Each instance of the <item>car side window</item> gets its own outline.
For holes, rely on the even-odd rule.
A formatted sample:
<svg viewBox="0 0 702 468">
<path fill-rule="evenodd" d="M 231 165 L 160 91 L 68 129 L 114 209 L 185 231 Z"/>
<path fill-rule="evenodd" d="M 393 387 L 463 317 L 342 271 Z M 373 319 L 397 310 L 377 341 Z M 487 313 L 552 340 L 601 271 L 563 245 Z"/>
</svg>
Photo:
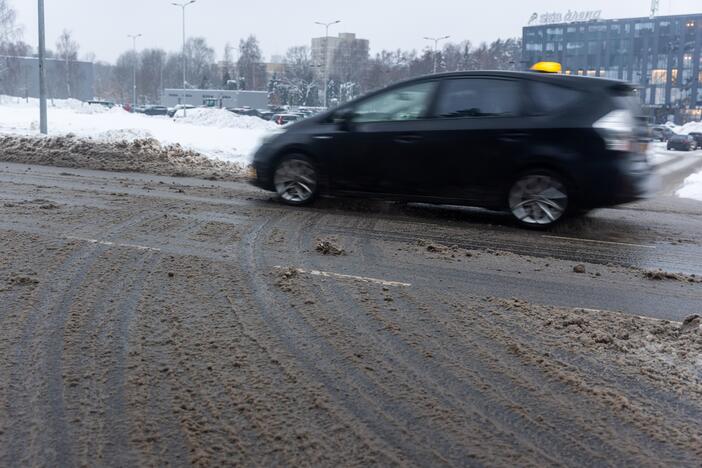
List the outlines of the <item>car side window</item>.
<svg viewBox="0 0 702 468">
<path fill-rule="evenodd" d="M 531 82 L 529 85 L 531 97 L 535 105 L 540 111 L 548 113 L 563 110 L 581 100 L 584 96 L 582 92 L 577 90 L 542 82 Z"/>
<path fill-rule="evenodd" d="M 450 79 L 445 82 L 437 104 L 435 115 L 440 118 L 493 117 L 518 116 L 521 112 L 521 84 L 517 81 L 511 80 L 476 78 L 467 78 L 465 79 Z"/>
<path fill-rule="evenodd" d="M 355 115 L 352 121 L 360 123 L 416 120 L 425 117 L 437 82 L 429 81 L 390 90 L 369 98 L 358 104 L 354 111 Z"/>
</svg>

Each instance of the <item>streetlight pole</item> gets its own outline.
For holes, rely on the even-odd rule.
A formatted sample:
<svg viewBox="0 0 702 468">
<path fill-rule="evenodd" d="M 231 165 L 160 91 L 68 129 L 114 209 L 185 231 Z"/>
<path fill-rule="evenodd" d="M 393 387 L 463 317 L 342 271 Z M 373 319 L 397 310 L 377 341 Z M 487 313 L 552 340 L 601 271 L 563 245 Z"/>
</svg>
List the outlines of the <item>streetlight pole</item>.
<svg viewBox="0 0 702 468">
<path fill-rule="evenodd" d="M 184 116 L 187 116 L 187 108 L 185 104 L 186 85 L 187 81 L 186 70 L 186 17 L 185 15 L 186 11 L 186 7 L 192 4 L 196 3 L 196 0 L 190 0 L 183 3 L 179 3 L 173 2 L 172 5 L 176 6 L 181 7 L 182 11 L 182 32 L 183 48 L 182 52 L 183 56 L 183 103 L 182 101 L 183 107 Z"/>
<path fill-rule="evenodd" d="M 133 68 L 133 95 L 132 108 L 136 107 L 137 103 L 137 65 L 138 57 L 137 59 L 136 40 L 140 37 L 142 37 L 142 34 L 138 34 L 134 35 L 126 35 L 133 40 L 133 53 L 134 57 Z"/>
<path fill-rule="evenodd" d="M 327 23 L 321 22 L 315 22 L 315 24 L 325 27 L 325 58 L 324 62 L 325 66 L 324 77 L 324 107 L 328 109 L 328 92 L 329 70 L 329 49 L 328 45 L 329 37 L 329 27 L 336 24 L 340 24 L 341 20 L 337 20 L 332 22 Z"/>
<path fill-rule="evenodd" d="M 433 62 L 433 73 L 436 74 L 437 72 L 437 65 L 438 47 L 438 43 L 441 41 L 446 40 L 450 38 L 450 36 L 445 36 L 436 38 L 428 37 L 424 37 L 425 40 L 432 41 L 434 42 Z"/>
<path fill-rule="evenodd" d="M 45 57 L 46 53 L 45 42 L 45 23 L 44 0 L 38 0 L 38 13 L 39 45 L 39 84 L 40 106 L 40 132 L 45 135 L 48 133 L 47 102 L 46 89 Z"/>
</svg>

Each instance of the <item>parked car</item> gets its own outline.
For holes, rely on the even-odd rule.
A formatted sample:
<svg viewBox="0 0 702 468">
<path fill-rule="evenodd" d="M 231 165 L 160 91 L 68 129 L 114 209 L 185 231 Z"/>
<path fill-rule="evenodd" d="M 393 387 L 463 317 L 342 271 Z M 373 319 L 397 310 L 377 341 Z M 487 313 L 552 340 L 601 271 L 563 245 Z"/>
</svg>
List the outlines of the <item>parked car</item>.
<svg viewBox="0 0 702 468">
<path fill-rule="evenodd" d="M 651 128 L 651 139 L 656 140 L 663 142 L 667 141 L 670 138 L 675 135 L 675 132 L 671 129 L 667 127 L 663 126 L 656 126 Z"/>
<path fill-rule="evenodd" d="M 253 158 L 254 185 L 277 193 L 282 202 L 292 205 L 310 204 L 319 194 L 348 195 L 432 203 L 468 205 L 507 210 L 524 227 L 539 228 L 553 225 L 570 213 L 633 201 L 649 195 L 654 186 L 653 172 L 646 158 L 646 127 L 636 118 L 642 113 L 633 88 L 624 82 L 576 76 L 511 72 L 468 72 L 429 76 L 405 82 L 360 98 L 338 108 L 290 125 L 266 139 Z"/>
<path fill-rule="evenodd" d="M 145 113 L 146 109 L 146 106 L 141 106 L 137 105 L 139 106 L 132 106 L 132 112 L 137 113 Z"/>
<path fill-rule="evenodd" d="M 91 106 L 97 106 L 106 107 L 110 109 L 114 108 L 115 107 L 115 103 L 111 101 L 93 100 L 87 102 Z"/>
<path fill-rule="evenodd" d="M 276 114 L 272 117 L 272 121 L 279 125 L 286 125 L 293 122 L 296 122 L 304 118 L 300 114 L 286 113 L 284 114 Z"/>
<path fill-rule="evenodd" d="M 164 116 L 168 115 L 168 109 L 166 106 L 151 105 L 147 106 L 146 106 L 144 110 L 144 114 L 151 116 L 159 116 L 163 115 Z"/>
<path fill-rule="evenodd" d="M 696 141 L 697 145 L 698 148 L 702 148 L 702 132 L 691 132 L 689 135 L 693 137 Z"/>
<path fill-rule="evenodd" d="M 185 105 L 179 104 L 171 108 L 168 108 L 167 115 L 172 118 L 176 115 L 177 112 L 184 109 L 188 110 L 197 108 L 193 105 Z"/>
<path fill-rule="evenodd" d="M 228 108 L 226 109 L 238 115 L 240 115 L 258 117 L 260 117 L 260 112 L 256 109 L 254 109 L 250 107 L 243 107 L 241 108 Z"/>
<path fill-rule="evenodd" d="M 271 121 L 272 120 L 275 113 L 270 111 L 264 110 L 259 110 L 259 117 L 264 120 L 269 121 Z"/>
<path fill-rule="evenodd" d="M 668 150 L 695 151 L 698 147 L 697 140 L 691 135 L 675 135 L 668 140 L 667 147 Z"/>
</svg>

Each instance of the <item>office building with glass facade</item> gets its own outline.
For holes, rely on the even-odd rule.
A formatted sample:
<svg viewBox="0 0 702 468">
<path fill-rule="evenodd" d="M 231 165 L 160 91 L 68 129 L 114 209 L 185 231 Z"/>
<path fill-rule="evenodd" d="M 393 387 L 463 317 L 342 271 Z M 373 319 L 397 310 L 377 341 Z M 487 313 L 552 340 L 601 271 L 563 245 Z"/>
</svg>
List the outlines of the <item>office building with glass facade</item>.
<svg viewBox="0 0 702 468">
<path fill-rule="evenodd" d="M 702 115 L 702 14 L 607 20 L 528 26 L 523 29 L 523 63 L 525 70 L 538 61 L 554 61 L 562 64 L 564 73 L 612 78 L 633 82 L 638 88 L 643 104 L 658 121 L 669 115 L 675 115 L 677 121 L 699 120 Z"/>
</svg>

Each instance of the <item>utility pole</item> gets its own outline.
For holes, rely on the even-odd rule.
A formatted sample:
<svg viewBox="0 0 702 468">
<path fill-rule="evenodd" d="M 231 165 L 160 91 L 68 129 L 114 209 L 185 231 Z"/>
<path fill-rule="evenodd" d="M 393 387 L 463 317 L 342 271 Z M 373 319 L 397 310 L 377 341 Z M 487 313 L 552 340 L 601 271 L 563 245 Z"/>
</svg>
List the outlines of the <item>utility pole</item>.
<svg viewBox="0 0 702 468">
<path fill-rule="evenodd" d="M 136 45 L 136 40 L 140 37 L 142 37 L 142 34 L 138 34 L 134 35 L 126 35 L 133 40 L 133 53 L 134 57 L 133 68 L 133 95 L 132 108 L 136 107 L 137 103 L 137 63 L 138 61 Z"/>
<path fill-rule="evenodd" d="M 186 94 L 186 83 L 187 83 L 186 66 L 186 7 L 192 4 L 196 3 L 196 0 L 190 0 L 183 3 L 177 3 L 173 2 L 172 5 L 177 6 L 182 8 L 182 32 L 183 48 L 182 52 L 183 58 L 183 94 L 183 108 L 184 116 L 187 116 L 187 108 L 185 104 Z"/>
<path fill-rule="evenodd" d="M 45 135 L 48 134 L 47 101 L 46 92 L 45 54 L 46 56 L 45 37 L 45 23 L 44 0 L 38 0 L 38 17 L 39 39 L 39 83 L 40 105 L 40 132 Z"/>
<path fill-rule="evenodd" d="M 437 64 L 438 48 L 438 44 L 439 42 L 450 38 L 450 36 L 442 36 L 444 37 L 433 38 L 429 37 L 425 37 L 424 39 L 429 41 L 433 41 L 434 42 L 433 57 L 433 73 L 436 74 L 437 72 Z"/>
<path fill-rule="evenodd" d="M 324 107 L 328 109 L 328 92 L 329 70 L 329 27 L 336 24 L 340 24 L 341 20 L 337 20 L 329 23 L 315 22 L 315 24 L 325 27 L 325 58 L 324 62 L 325 66 L 324 77 Z"/>
</svg>

